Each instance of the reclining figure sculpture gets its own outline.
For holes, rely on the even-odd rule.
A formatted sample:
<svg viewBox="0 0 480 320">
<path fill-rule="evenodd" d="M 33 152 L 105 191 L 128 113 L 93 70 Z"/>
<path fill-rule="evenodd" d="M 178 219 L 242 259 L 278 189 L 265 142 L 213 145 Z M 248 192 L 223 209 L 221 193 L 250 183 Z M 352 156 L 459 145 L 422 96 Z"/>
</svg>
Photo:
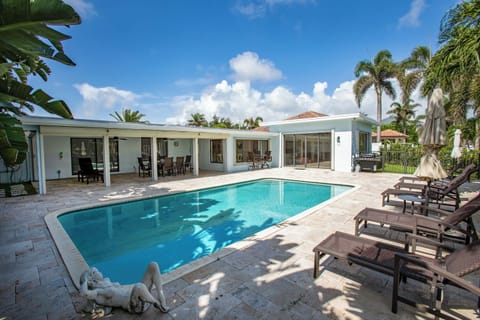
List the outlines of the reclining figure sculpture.
<svg viewBox="0 0 480 320">
<path fill-rule="evenodd" d="M 129 312 L 140 314 L 146 310 L 146 304 L 151 304 L 156 308 L 164 312 L 168 312 L 168 309 L 163 291 L 160 275 L 160 270 L 156 262 L 151 262 L 148 266 L 143 277 L 142 282 L 132 284 L 122 285 L 116 282 L 111 282 L 109 278 L 104 278 L 102 273 L 93 267 L 85 271 L 80 278 L 80 294 L 89 300 L 105 307 L 120 307 Z M 157 299 L 151 292 L 154 285 L 157 292 Z"/>
</svg>

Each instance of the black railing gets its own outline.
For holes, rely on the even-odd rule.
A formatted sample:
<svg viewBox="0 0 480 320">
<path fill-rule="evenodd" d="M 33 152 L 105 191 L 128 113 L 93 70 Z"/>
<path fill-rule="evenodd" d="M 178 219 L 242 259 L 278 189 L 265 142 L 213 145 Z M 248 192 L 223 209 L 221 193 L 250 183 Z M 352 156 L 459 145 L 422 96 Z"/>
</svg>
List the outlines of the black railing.
<svg viewBox="0 0 480 320">
<path fill-rule="evenodd" d="M 413 148 L 399 151 L 383 150 L 381 154 L 383 165 L 383 172 L 389 172 L 407 174 L 413 174 L 420 162 L 420 160 L 424 153 L 421 148 Z M 455 171 L 459 171 L 471 163 L 476 164 L 479 171 L 477 173 L 477 177 L 480 177 L 480 154 L 478 150 L 464 151 L 461 158 L 455 159 L 451 158 L 449 151 L 445 149 L 439 152 L 438 157 L 444 168 L 449 174 L 455 175 Z"/>
</svg>

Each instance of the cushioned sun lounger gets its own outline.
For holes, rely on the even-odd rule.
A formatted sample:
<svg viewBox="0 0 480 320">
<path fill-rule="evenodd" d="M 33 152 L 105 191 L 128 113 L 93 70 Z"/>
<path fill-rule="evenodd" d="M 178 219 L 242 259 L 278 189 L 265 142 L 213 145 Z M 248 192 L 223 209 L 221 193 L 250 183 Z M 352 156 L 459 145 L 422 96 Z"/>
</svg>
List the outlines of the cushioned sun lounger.
<svg viewBox="0 0 480 320">
<path fill-rule="evenodd" d="M 410 183 L 405 184 L 405 188 L 402 187 L 402 183 L 397 183 L 394 188 L 390 188 L 382 192 L 382 205 L 393 204 L 391 201 L 391 196 L 410 195 L 415 195 L 426 200 L 428 199 L 428 204 L 449 205 L 456 209 L 459 207 L 461 201 L 458 189 L 461 185 L 469 180 L 471 174 L 473 174 L 477 169 L 475 164 L 470 164 L 463 170 L 461 174 L 446 183 L 444 181 L 436 182 L 432 182 L 428 187 L 426 186 L 421 190 L 412 190 L 412 184 Z M 425 206 L 425 203 L 421 204 Z"/>
<path fill-rule="evenodd" d="M 369 239 L 363 238 L 337 231 L 326 238 L 313 249 L 314 255 L 314 278 L 319 277 L 319 261 L 325 254 L 337 258 L 392 276 L 394 280 L 392 294 L 392 312 L 396 313 L 399 301 L 424 309 L 429 312 L 439 315 L 441 311 L 442 297 L 442 292 L 445 285 L 453 285 L 471 292 L 478 297 L 480 297 L 480 288 L 461 277 L 480 269 L 480 242 L 477 241 L 446 256 L 438 259 L 425 257 L 408 253 L 408 247 L 404 248 Z M 435 303 L 433 307 L 421 305 L 405 297 L 399 296 L 399 283 L 401 279 L 405 280 L 409 278 L 430 285 Z M 415 235 L 409 235 L 409 238 L 419 238 Z M 480 298 L 477 304 L 480 306 Z M 422 241 L 429 241 L 422 238 Z"/>
<path fill-rule="evenodd" d="M 478 238 L 472 218 L 473 215 L 480 210 L 480 194 L 479 194 L 461 207 L 453 212 L 447 212 L 440 209 L 434 208 L 429 209 L 431 213 L 437 213 L 439 217 L 430 217 L 419 215 L 410 215 L 392 211 L 372 208 L 366 208 L 362 210 L 354 217 L 355 223 L 355 235 L 359 235 L 367 226 L 368 222 L 374 222 L 382 225 L 387 225 L 394 229 L 407 232 L 427 234 L 432 234 L 441 240 L 450 233 L 455 237 L 459 237 L 467 243 L 472 239 L 477 240 Z M 462 226 L 464 223 L 466 227 Z"/>
</svg>

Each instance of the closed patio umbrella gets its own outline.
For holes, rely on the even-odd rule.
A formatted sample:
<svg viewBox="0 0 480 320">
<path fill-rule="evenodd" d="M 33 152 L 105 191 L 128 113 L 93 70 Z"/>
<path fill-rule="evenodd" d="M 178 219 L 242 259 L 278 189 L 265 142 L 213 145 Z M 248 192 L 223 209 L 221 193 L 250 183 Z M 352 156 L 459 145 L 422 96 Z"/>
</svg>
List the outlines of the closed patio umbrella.
<svg viewBox="0 0 480 320">
<path fill-rule="evenodd" d="M 419 142 L 424 148 L 425 155 L 421 158 L 420 163 L 414 174 L 419 177 L 431 182 L 431 181 L 446 178 L 447 174 L 443 168 L 437 156 L 438 151 L 442 146 L 446 145 L 446 131 L 445 112 L 443 104 L 443 93 L 441 89 L 436 88 L 430 97 L 426 112 L 426 118 L 419 138 Z"/>
<path fill-rule="evenodd" d="M 457 159 L 461 157 L 462 151 L 460 144 L 461 144 L 461 131 L 460 129 L 456 129 L 454 136 L 453 144 L 453 148 L 451 152 L 451 156 L 453 159 Z"/>
</svg>

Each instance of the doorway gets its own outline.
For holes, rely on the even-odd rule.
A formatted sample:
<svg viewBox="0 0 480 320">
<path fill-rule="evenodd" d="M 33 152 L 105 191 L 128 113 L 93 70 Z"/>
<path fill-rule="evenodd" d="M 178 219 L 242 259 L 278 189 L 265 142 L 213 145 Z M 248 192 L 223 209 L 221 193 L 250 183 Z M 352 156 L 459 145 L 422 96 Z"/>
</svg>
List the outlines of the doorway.
<svg viewBox="0 0 480 320">
<path fill-rule="evenodd" d="M 284 166 L 302 168 L 320 168 L 331 169 L 331 135 L 330 131 L 325 133 L 300 134 L 284 135 Z"/>
</svg>

